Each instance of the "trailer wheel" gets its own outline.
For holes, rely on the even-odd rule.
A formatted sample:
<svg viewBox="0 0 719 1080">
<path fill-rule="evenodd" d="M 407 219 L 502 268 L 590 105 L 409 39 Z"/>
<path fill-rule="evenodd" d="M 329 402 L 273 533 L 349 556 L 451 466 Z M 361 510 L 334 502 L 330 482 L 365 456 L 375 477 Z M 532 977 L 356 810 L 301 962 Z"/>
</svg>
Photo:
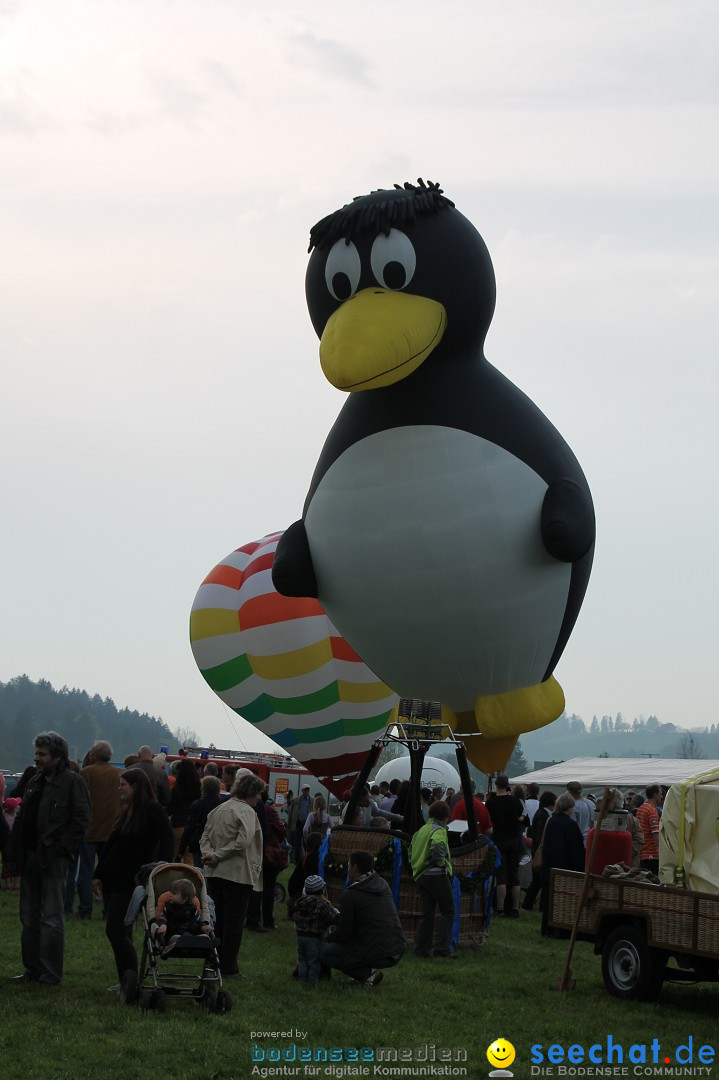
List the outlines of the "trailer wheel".
<svg viewBox="0 0 719 1080">
<path fill-rule="evenodd" d="M 602 974 L 605 986 L 608 992 L 617 998 L 629 1000 L 655 1000 L 663 985 L 665 966 L 662 957 L 649 947 L 643 934 L 638 928 L 628 926 L 616 928 L 605 941 L 602 953 Z"/>
</svg>

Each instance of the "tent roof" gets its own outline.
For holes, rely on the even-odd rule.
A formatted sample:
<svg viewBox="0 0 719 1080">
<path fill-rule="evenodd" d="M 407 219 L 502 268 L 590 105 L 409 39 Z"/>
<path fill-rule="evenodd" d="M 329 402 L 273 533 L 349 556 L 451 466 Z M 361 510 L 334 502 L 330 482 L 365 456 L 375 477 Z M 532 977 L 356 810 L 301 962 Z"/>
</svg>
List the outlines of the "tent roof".
<svg viewBox="0 0 719 1080">
<path fill-rule="evenodd" d="M 513 777 L 510 782 L 523 784 L 538 783 L 542 790 L 556 789 L 558 794 L 569 781 L 578 781 L 585 789 L 600 788 L 605 786 L 632 787 L 640 793 L 650 783 L 660 783 L 667 786 L 710 771 L 719 770 L 719 760 L 646 757 L 629 758 L 578 757 Z"/>
</svg>

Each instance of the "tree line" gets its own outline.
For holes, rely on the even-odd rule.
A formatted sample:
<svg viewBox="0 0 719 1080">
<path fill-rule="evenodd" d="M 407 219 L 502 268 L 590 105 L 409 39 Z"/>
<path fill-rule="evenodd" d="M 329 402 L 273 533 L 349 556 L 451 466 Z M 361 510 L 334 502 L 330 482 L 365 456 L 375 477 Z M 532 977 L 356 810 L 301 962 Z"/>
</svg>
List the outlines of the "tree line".
<svg viewBox="0 0 719 1080">
<path fill-rule="evenodd" d="M 33 761 L 33 736 L 43 730 L 57 730 L 67 739 L 72 757 L 80 760 L 98 738 L 106 739 L 112 744 L 116 761 L 120 760 L 145 743 L 154 747 L 167 744 L 173 752 L 181 745 L 198 745 L 198 735 L 190 728 L 172 731 L 162 719 L 124 707 L 119 709 L 111 698 L 65 686 L 56 690 L 48 680 L 33 681 L 25 674 L 0 684 L 0 769 L 17 772 Z M 648 751 L 667 757 L 698 758 L 719 758 L 719 726 L 713 723 L 691 733 L 671 723 L 663 723 L 654 715 L 636 717 L 629 723 L 619 711 L 616 715 L 593 716 L 589 724 L 577 713 L 564 714 L 548 727 L 523 735 L 507 768 L 508 775 L 518 775 L 529 770 L 538 758 L 560 760 L 575 756 L 591 756 L 598 754 L 621 757 L 637 756 Z M 470 768 L 480 787 L 483 775 Z"/>
<path fill-rule="evenodd" d="M 532 760 L 564 760 L 577 756 L 631 757 L 654 756 L 673 758 L 719 758 L 719 725 L 714 724 L 701 726 L 693 724 L 691 731 L 669 722 L 663 722 L 655 715 L 635 717 L 630 723 L 619 711 L 616 715 L 594 715 L 588 723 L 578 713 L 562 714 L 553 724 L 521 736 L 525 742 L 525 754 Z"/>
<path fill-rule="evenodd" d="M 144 744 L 156 747 L 167 745 L 176 750 L 176 739 L 167 725 L 159 718 L 127 708 L 118 708 L 111 698 L 88 694 L 85 690 L 65 686 L 57 690 L 44 678 L 35 683 L 25 674 L 4 683 L 0 682 L 0 768 L 6 771 L 20 771 L 33 761 L 33 738 L 39 731 L 56 730 L 67 740 L 71 757 L 80 760 L 97 739 L 106 739 L 113 747 L 115 760 L 121 760 Z"/>
<path fill-rule="evenodd" d="M 658 733 L 671 733 L 679 730 L 674 724 L 668 723 L 662 724 L 655 715 L 635 717 L 631 723 L 625 720 L 620 711 L 614 716 L 606 714 L 600 718 L 595 714 L 588 726 L 581 716 L 573 713 L 570 717 L 564 714 L 555 722 L 560 732 L 563 728 L 570 734 L 585 734 Z"/>
</svg>

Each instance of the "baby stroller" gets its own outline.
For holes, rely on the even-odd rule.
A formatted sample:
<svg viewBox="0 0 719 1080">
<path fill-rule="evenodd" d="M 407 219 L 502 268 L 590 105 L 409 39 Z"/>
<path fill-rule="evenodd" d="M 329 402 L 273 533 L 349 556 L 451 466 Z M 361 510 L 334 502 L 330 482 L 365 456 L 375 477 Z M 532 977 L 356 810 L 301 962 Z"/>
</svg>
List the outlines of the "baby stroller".
<svg viewBox="0 0 719 1080">
<path fill-rule="evenodd" d="M 139 897 L 143 923 L 143 948 L 135 994 L 142 1012 L 153 1011 L 164 1014 L 168 996 L 195 1000 L 206 1012 L 227 1013 L 232 1008 L 231 994 L 223 988 L 215 934 L 205 935 L 182 934 L 168 957 L 161 941 L 153 939 L 152 930 L 158 899 L 177 879 L 188 878 L 195 887 L 203 922 L 214 923 L 214 904 L 211 910 L 204 877 L 201 871 L 193 867 L 177 863 L 164 863 L 151 869 L 144 892 L 144 897 Z M 175 960 L 194 959 L 202 962 L 201 974 L 193 974 L 176 970 Z M 169 962 L 173 969 L 162 972 L 161 967 Z M 125 1000 L 129 999 L 125 987 Z"/>
</svg>

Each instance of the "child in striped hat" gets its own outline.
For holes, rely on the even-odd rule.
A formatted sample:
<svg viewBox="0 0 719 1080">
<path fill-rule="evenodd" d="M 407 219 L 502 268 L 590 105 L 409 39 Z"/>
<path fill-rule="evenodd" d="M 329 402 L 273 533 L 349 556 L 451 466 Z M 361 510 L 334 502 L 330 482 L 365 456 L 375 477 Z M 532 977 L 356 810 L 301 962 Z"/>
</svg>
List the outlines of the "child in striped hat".
<svg viewBox="0 0 719 1080">
<path fill-rule="evenodd" d="M 329 901 L 325 881 L 318 875 L 314 874 L 306 877 L 302 894 L 296 902 L 292 918 L 295 923 L 298 963 L 298 978 L 312 986 L 317 984 L 321 971 L 320 951 L 323 940 L 326 940 L 329 927 L 336 921 L 339 911 Z"/>
</svg>

